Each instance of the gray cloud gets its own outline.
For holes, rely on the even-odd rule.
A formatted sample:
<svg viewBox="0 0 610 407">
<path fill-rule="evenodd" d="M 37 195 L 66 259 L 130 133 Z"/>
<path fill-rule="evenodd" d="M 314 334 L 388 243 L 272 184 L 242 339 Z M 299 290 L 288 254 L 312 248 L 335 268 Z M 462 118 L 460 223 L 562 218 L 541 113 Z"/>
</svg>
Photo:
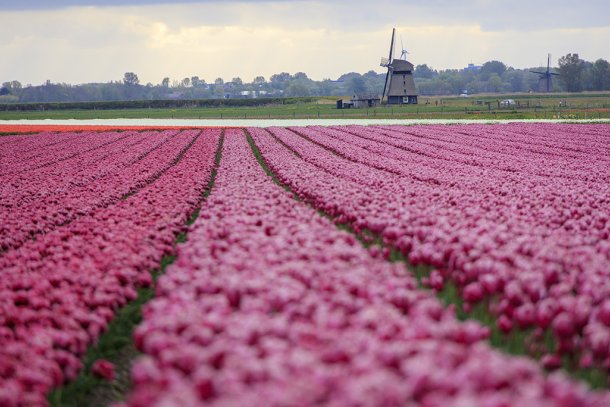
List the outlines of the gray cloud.
<svg viewBox="0 0 610 407">
<path fill-rule="evenodd" d="M 161 0 L 95 1 L 64 0 L 60 1 L 29 0 L 9 2 L 0 0 L 0 54 L 3 58 L 0 68 L 0 78 L 40 84 L 47 79 L 74 83 L 118 79 L 128 70 L 137 72 L 141 80 L 156 83 L 164 76 L 176 78 L 197 74 L 209 80 L 242 76 L 246 81 L 259 74 L 266 76 L 283 71 L 305 71 L 313 78 L 335 77 L 349 71 L 365 72 L 378 67 L 378 58 L 386 53 L 391 29 L 396 26 L 416 64 L 425 63 L 437 69 L 464 67 L 469 62 L 481 63 L 495 58 L 515 67 L 530 67 L 544 64 L 548 51 L 556 57 L 575 51 L 584 59 L 609 58 L 610 24 L 605 18 L 610 12 L 610 4 L 599 0 L 592 0 L 575 7 L 567 1 L 545 2 L 474 0 L 410 0 L 290 1 L 286 0 L 264 1 L 251 0 L 166 2 Z M 235 64 L 236 57 L 245 63 Z"/>
<path fill-rule="evenodd" d="M 103 7 L 132 6 L 148 6 L 153 5 L 176 4 L 209 3 L 222 3 L 222 0 L 181 0 L 177 1 L 165 0 L 107 0 L 103 1 L 97 0 L 2 0 L 0 3 L 0 10 L 45 10 L 58 9 L 70 7 L 90 7 L 88 6 Z M 256 2 L 259 0 L 238 0 L 241 2 Z M 281 0 L 270 0 L 273 1 L 283 1 Z"/>
<path fill-rule="evenodd" d="M 336 1 L 306 0 L 295 1 L 285 0 L 179 0 L 174 2 L 166 0 L 0 0 L 0 12 L 7 11 L 51 10 L 72 7 L 133 7 L 191 5 L 200 8 L 212 5 L 216 7 L 231 6 L 236 4 L 265 6 L 276 3 L 295 13 L 286 15 L 287 20 L 297 20 L 300 26 L 307 24 L 318 26 L 324 25 L 329 29 L 335 26 L 350 28 L 362 27 L 369 29 L 386 25 L 404 25 L 411 26 L 437 24 L 477 24 L 487 31 L 517 30 L 536 31 L 549 28 L 562 29 L 600 27 L 609 25 L 610 3 L 606 0 L 592 0 L 582 1 L 577 4 L 572 0 L 540 0 L 536 1 L 526 0 L 411 0 L 407 1 L 387 0 L 378 0 L 374 2 L 367 0 Z M 187 16 L 180 16 L 186 20 L 211 22 L 220 25 L 225 24 L 236 16 L 218 15 L 209 16 L 192 13 Z M 309 21 L 301 21 L 301 10 L 314 8 L 324 13 Z M 273 9 L 269 14 L 273 18 Z"/>
</svg>

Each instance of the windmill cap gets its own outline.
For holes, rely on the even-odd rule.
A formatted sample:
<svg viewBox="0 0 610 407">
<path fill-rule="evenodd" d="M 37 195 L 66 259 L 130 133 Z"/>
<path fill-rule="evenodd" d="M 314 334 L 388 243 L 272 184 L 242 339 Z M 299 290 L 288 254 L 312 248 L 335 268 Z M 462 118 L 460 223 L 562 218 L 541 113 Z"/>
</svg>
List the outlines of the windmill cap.
<svg viewBox="0 0 610 407">
<path fill-rule="evenodd" d="M 414 65 L 406 60 L 394 59 L 392 62 L 392 66 L 394 71 L 413 71 L 414 67 Z"/>
</svg>

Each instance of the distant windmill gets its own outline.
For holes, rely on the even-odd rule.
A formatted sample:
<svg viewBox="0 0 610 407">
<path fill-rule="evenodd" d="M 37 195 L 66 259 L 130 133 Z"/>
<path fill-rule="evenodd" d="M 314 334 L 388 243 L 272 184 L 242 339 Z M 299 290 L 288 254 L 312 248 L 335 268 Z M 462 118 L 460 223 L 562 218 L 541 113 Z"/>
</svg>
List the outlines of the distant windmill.
<svg viewBox="0 0 610 407">
<path fill-rule="evenodd" d="M 382 58 L 380 65 L 388 69 L 383 90 L 382 99 L 387 96 L 387 104 L 417 104 L 417 94 L 413 77 L 413 73 L 414 65 L 402 58 L 408 53 L 403 47 L 401 55 L 401 59 L 394 59 L 395 35 L 395 28 L 393 28 L 389 53 L 388 58 Z"/>
<path fill-rule="evenodd" d="M 551 54 L 548 54 L 547 67 L 546 71 L 543 72 L 539 71 L 529 71 L 539 75 L 539 89 L 546 93 L 551 92 L 552 88 L 552 76 L 559 76 L 559 74 L 551 71 L 550 64 Z"/>
<path fill-rule="evenodd" d="M 402 36 L 401 37 L 401 55 L 400 59 L 406 61 L 406 57 L 409 52 L 404 48 Z"/>
</svg>

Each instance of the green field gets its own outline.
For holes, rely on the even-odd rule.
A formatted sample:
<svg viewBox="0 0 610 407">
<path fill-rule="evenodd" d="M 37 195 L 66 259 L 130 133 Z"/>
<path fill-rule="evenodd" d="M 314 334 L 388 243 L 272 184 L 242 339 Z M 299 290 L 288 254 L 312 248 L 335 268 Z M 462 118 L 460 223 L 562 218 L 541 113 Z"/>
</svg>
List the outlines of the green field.
<svg viewBox="0 0 610 407">
<path fill-rule="evenodd" d="M 419 105 L 387 106 L 364 109 L 337 109 L 335 103 L 338 97 L 321 97 L 314 101 L 288 104 L 272 104 L 253 107 L 207 107 L 91 109 L 51 110 L 41 105 L 40 110 L 20 111 L 0 111 L 0 120 L 37 119 L 111 119 L 115 118 L 194 119 L 259 119 L 356 118 L 375 118 L 452 119 L 610 119 L 610 93 L 581 93 L 577 94 L 519 94 L 503 95 L 495 94 L 455 97 L 419 96 Z M 500 106 L 500 100 L 511 99 L 516 103 L 511 106 Z M 350 97 L 342 97 L 346 102 Z"/>
</svg>

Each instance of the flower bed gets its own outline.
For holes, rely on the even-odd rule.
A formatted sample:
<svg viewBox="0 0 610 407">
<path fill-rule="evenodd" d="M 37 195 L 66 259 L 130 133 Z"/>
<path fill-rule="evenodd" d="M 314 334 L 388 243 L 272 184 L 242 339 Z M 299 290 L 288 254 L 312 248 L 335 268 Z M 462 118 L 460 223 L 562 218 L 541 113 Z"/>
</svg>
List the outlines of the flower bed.
<svg viewBox="0 0 610 407">
<path fill-rule="evenodd" d="M 97 208 L 114 204 L 122 197 L 138 190 L 152 182 L 173 165 L 173 162 L 195 137 L 196 132 L 190 131 L 179 133 L 175 131 L 135 133 L 128 138 L 134 137 L 137 144 L 133 145 L 121 143 L 112 144 L 110 152 L 98 149 L 33 170 L 14 175 L 1 176 L 0 181 L 6 180 L 2 187 L 3 199 L 0 208 L 0 248 L 5 249 L 18 247 L 27 240 L 41 233 L 47 233 L 60 225 L 64 225 L 79 217 L 86 216 Z"/>
<path fill-rule="evenodd" d="M 137 288 L 151 285 L 151 272 L 166 254 L 176 254 L 175 242 L 198 211 L 204 190 L 216 180 L 174 263 L 158 281 L 155 298 L 144 309 L 144 320 L 134 335 L 135 344 L 144 354 L 132 368 L 133 389 L 121 406 L 244 405 L 422 405 L 426 406 L 479 405 L 610 406 L 608 392 L 594 392 L 565 373 L 598 373 L 594 386 L 606 387 L 610 362 L 610 136 L 605 125 L 508 124 L 504 125 L 279 127 L 239 129 L 55 132 L 0 137 L 0 406 L 45 405 L 49 391 L 76 377 L 84 353 L 106 329 L 116 312 L 136 295 Z M 91 365 L 91 375 L 112 382 L 125 367 L 103 357 Z M 535 358 L 510 356 L 490 347 L 490 343 L 515 341 Z M 400 256 L 411 264 L 426 266 L 423 278 L 388 260 Z M 363 240 L 381 243 L 368 249 L 338 224 L 346 225 Z M 224 132 L 222 156 L 215 179 L 215 156 Z M 482 316 L 486 324 L 461 318 Z M 456 303 L 447 307 L 435 294 Z"/>
<path fill-rule="evenodd" d="M 198 206 L 203 192 L 210 178 L 221 130 L 187 131 L 183 136 L 194 141 L 181 157 L 156 180 L 125 200 L 120 200 L 112 205 L 95 209 L 86 216 L 25 243 L 17 249 L 8 250 L 0 258 L 0 405 L 46 405 L 46 395 L 50 390 L 75 377 L 81 366 L 80 357 L 104 330 L 116 311 L 136 296 L 136 288 L 151 284 L 150 271 L 158 266 L 163 255 L 173 252 L 174 239 L 184 228 L 185 221 Z M 175 145 L 174 154 L 179 152 L 179 145 Z"/>
<path fill-rule="evenodd" d="M 144 321 L 134 334 L 137 347 L 146 354 L 132 368 L 134 390 L 123 405 L 136 407 L 154 405 L 257 405 L 276 406 L 303 405 L 378 406 L 419 405 L 434 406 L 467 405 L 593 405 L 610 402 L 606 396 L 587 392 L 584 386 L 568 381 L 561 373 L 546 377 L 536 363 L 527 359 L 507 356 L 491 349 L 484 341 L 490 331 L 474 322 L 462 323 L 430 293 L 419 289 L 415 278 L 398 265 L 370 255 L 350 234 L 340 231 L 330 222 L 274 184 L 257 163 L 241 130 L 226 131 L 221 162 L 213 191 L 202 208 L 201 215 L 189 231 L 188 241 L 179 247 L 177 260 L 159 280 L 155 298 L 144 309 Z M 265 149 L 265 158 L 290 165 L 286 157 Z M 266 139 L 257 134 L 256 141 L 267 148 Z M 271 138 L 271 146 L 280 145 Z"/>
<path fill-rule="evenodd" d="M 610 294 L 610 191 L 606 126 L 530 125 L 518 124 L 500 127 L 484 126 L 403 128 L 397 127 L 375 128 L 348 127 L 344 128 L 249 129 L 270 168 L 303 199 L 358 231 L 366 230 L 383 238 L 385 243 L 403 253 L 413 265 L 426 264 L 437 268 L 425 282 L 439 291 L 448 283 L 456 285 L 467 310 L 482 302 L 497 319 L 497 327 L 506 333 L 514 329 L 532 329 L 532 353 L 542 355 L 543 364 L 550 368 L 558 367 L 561 357 L 568 356 L 584 367 L 610 368 L 610 325 L 605 316 L 610 306 L 607 300 Z M 552 335 L 556 344 L 550 349 L 543 344 L 546 332 Z M 517 155 L 515 148 L 506 149 L 508 138 L 516 146 L 521 145 L 521 154 Z"/>
</svg>

